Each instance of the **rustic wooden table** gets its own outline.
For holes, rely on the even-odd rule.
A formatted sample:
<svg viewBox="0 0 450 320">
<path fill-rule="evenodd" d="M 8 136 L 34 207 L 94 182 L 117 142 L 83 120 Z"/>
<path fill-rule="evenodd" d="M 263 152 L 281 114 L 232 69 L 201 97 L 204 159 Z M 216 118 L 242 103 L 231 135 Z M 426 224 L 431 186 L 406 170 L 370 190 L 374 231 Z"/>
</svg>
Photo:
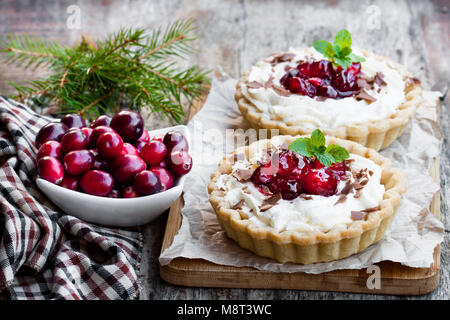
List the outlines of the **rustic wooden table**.
<svg viewBox="0 0 450 320">
<path fill-rule="evenodd" d="M 446 92 L 450 75 L 449 61 L 450 31 L 450 0 L 421 1 L 407 0 L 395 1 L 382 0 L 366 1 L 334 0 L 322 1 L 264 1 L 176 0 L 134 1 L 104 0 L 100 1 L 11 0 L 0 2 L 0 37 L 10 33 L 27 34 L 70 44 L 78 42 L 82 33 L 92 38 L 102 38 L 106 33 L 115 31 L 121 26 L 155 27 L 178 18 L 191 17 L 196 19 L 201 38 L 195 43 L 199 51 L 192 57 L 192 61 L 212 69 L 220 67 L 231 76 L 237 77 L 259 58 L 288 47 L 309 45 L 317 38 L 330 39 L 336 31 L 344 27 L 350 30 L 357 45 L 390 57 L 405 65 L 430 88 Z M 278 290 L 187 288 L 169 285 L 160 279 L 158 258 L 167 217 L 167 213 L 144 228 L 145 244 L 141 271 L 144 289 L 141 299 L 392 299 L 397 297 L 359 294 Z M 431 293 L 417 298 L 434 299 L 449 299 L 450 275 L 450 246 L 449 225 L 450 187 L 448 183 L 450 175 L 450 147 L 447 135 L 450 131 L 450 113 L 447 107 L 448 98 L 442 102 L 440 117 L 444 136 L 441 158 L 441 218 L 446 227 L 445 238 L 441 248 L 441 270 L 439 287 Z M 7 79 L 18 81 L 43 74 L 46 70 L 39 70 L 33 73 L 0 64 L 0 92 L 4 93 L 8 89 Z M 67 20 L 78 8 L 80 13 L 79 29 Z M 154 127 L 167 125 L 156 121 L 147 125 Z"/>
</svg>

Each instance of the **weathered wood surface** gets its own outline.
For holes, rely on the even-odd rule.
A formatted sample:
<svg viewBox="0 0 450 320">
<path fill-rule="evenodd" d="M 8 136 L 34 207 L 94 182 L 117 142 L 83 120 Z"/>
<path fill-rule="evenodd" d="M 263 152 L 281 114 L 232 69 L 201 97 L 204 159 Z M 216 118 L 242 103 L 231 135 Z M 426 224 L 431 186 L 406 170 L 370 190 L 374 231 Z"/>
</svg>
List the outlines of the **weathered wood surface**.
<svg viewBox="0 0 450 320">
<path fill-rule="evenodd" d="M 212 69 L 220 67 L 233 77 L 237 77 L 258 59 L 273 52 L 293 46 L 304 46 L 319 38 L 330 39 L 335 32 L 343 27 L 349 29 L 354 38 L 355 45 L 366 48 L 387 56 L 404 64 L 429 87 L 447 91 L 450 72 L 449 67 L 450 23 L 450 0 L 425 1 L 415 0 L 390 1 L 386 0 L 366 1 L 335 0 L 321 1 L 253 1 L 249 0 L 233 1 L 210 0 L 198 1 L 193 0 L 123 1 L 116 0 L 90 1 L 35 1 L 17 0 L 0 2 L 0 37 L 10 33 L 37 35 L 47 39 L 54 39 L 67 44 L 72 44 L 79 40 L 81 33 L 93 38 L 100 38 L 122 26 L 155 27 L 177 18 L 191 17 L 196 19 L 201 37 L 196 44 L 199 50 L 191 60 Z M 142 266 L 143 299 L 352 299 L 393 299 L 398 297 L 360 294 L 277 290 L 186 288 L 169 285 L 160 279 L 158 261 L 167 213 L 144 228 L 145 244 Z M 441 121 L 444 137 L 441 159 L 441 218 L 446 228 L 445 240 L 441 247 L 441 270 L 439 287 L 430 294 L 413 298 L 438 299 L 449 299 L 450 267 L 449 221 L 450 187 L 447 180 L 450 175 L 450 147 L 447 135 L 450 129 L 450 115 L 447 98 L 441 105 Z M 32 73 L 0 64 L 0 92 L 4 93 L 8 87 L 5 79 L 22 80 L 28 77 L 43 74 L 43 70 Z M 66 24 L 68 16 L 67 9 L 72 4 L 78 5 L 81 11 L 81 29 L 68 29 Z M 150 127 L 165 126 L 160 122 L 147 123 Z"/>
</svg>

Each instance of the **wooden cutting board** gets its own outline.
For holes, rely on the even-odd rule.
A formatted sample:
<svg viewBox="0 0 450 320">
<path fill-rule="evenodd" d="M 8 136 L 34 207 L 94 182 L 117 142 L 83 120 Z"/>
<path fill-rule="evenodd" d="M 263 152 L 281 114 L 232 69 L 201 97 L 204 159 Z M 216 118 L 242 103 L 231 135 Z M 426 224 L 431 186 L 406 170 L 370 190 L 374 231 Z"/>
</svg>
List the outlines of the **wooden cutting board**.
<svg viewBox="0 0 450 320">
<path fill-rule="evenodd" d="M 434 249 L 434 263 L 428 268 L 411 268 L 387 260 L 377 264 L 380 268 L 381 275 L 379 288 L 373 285 L 374 270 L 370 269 L 352 270 L 339 270 L 315 275 L 304 273 L 279 273 L 262 271 L 249 267 L 238 267 L 219 265 L 200 259 L 176 258 L 167 265 L 160 267 L 160 276 L 166 281 L 175 285 L 199 287 L 254 288 L 279 289 L 295 289 L 306 290 L 350 292 L 378 294 L 409 295 L 419 295 L 427 293 L 435 289 L 439 282 L 440 256 L 440 245 Z M 161 253 L 170 246 L 181 225 L 182 218 L 181 213 L 184 204 L 182 196 L 170 208 Z M 434 197 L 430 207 L 431 212 L 440 219 L 440 193 L 438 192 Z M 436 159 L 429 173 L 438 184 L 440 179 L 439 159 Z M 201 108 L 202 103 L 196 103 L 190 113 L 191 118 Z"/>
</svg>

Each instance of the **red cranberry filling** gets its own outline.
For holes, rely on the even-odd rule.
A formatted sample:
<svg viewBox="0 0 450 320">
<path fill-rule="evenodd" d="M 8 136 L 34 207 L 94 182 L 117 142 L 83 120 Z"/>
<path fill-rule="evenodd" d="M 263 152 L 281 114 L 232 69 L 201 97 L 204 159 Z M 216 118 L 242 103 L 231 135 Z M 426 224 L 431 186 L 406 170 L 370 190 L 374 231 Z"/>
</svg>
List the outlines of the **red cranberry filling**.
<svg viewBox="0 0 450 320">
<path fill-rule="evenodd" d="M 289 150 L 278 153 L 274 153 L 270 162 L 259 166 L 252 175 L 251 180 L 259 189 L 262 193 L 267 194 L 267 189 L 272 193 L 280 193 L 283 199 L 291 201 L 303 193 L 326 196 L 335 195 L 338 182 L 346 173 L 346 167 L 343 162 L 334 164 L 327 168 L 318 161 L 300 155 Z"/>
<path fill-rule="evenodd" d="M 288 69 L 285 75 L 280 80 L 281 85 L 292 93 L 304 95 L 311 97 L 319 96 L 336 99 L 340 99 L 356 95 L 360 89 L 357 83 L 361 70 L 361 63 L 354 63 L 344 71 L 341 66 L 335 67 L 327 60 L 320 60 L 314 61 L 300 62 L 297 67 Z"/>
</svg>

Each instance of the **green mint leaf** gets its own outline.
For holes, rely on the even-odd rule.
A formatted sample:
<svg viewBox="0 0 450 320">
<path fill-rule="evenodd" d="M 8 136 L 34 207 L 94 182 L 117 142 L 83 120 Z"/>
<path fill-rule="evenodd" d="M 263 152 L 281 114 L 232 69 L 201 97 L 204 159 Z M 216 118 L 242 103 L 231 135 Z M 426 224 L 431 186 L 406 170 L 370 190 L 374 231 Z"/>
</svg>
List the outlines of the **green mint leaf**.
<svg viewBox="0 0 450 320">
<path fill-rule="evenodd" d="M 351 46 L 352 41 L 351 39 L 351 35 L 349 31 L 345 29 L 339 30 L 335 37 L 334 41 L 334 45 L 338 45 L 341 49 L 342 50 L 344 48 L 350 48 Z"/>
<path fill-rule="evenodd" d="M 352 51 L 353 50 L 349 47 L 345 47 L 340 50 L 339 57 L 346 57 L 350 55 Z"/>
<path fill-rule="evenodd" d="M 334 60 L 335 64 L 339 65 L 340 66 L 344 69 L 346 69 L 352 64 L 352 60 L 348 57 L 339 58 L 341 57 L 335 57 Z"/>
<path fill-rule="evenodd" d="M 317 160 L 322 164 L 327 167 L 330 167 L 334 161 L 335 160 L 333 156 L 330 154 L 326 152 L 325 152 L 322 154 L 316 155 Z"/>
<path fill-rule="evenodd" d="M 332 59 L 334 55 L 333 46 L 328 41 L 322 40 L 316 40 L 318 41 L 314 41 L 313 46 L 317 51 L 321 53 L 324 57 Z"/>
<path fill-rule="evenodd" d="M 325 145 L 326 141 L 324 134 L 318 129 L 314 130 L 311 136 L 311 145 L 316 147 L 319 148 Z"/>
<path fill-rule="evenodd" d="M 307 157 L 312 157 L 314 154 L 312 150 L 311 142 L 311 138 L 298 138 L 290 144 L 288 148 L 293 151 Z"/>
<path fill-rule="evenodd" d="M 353 53 L 350 53 L 349 55 L 349 59 L 350 58 L 352 62 L 364 62 L 365 60 L 365 58 L 357 55 Z"/>
<path fill-rule="evenodd" d="M 325 154 L 326 153 L 330 155 L 334 158 L 334 163 L 338 163 L 344 161 L 344 160 L 349 158 L 349 154 L 347 150 L 344 148 L 338 145 L 331 144 L 327 146 Z"/>
</svg>

